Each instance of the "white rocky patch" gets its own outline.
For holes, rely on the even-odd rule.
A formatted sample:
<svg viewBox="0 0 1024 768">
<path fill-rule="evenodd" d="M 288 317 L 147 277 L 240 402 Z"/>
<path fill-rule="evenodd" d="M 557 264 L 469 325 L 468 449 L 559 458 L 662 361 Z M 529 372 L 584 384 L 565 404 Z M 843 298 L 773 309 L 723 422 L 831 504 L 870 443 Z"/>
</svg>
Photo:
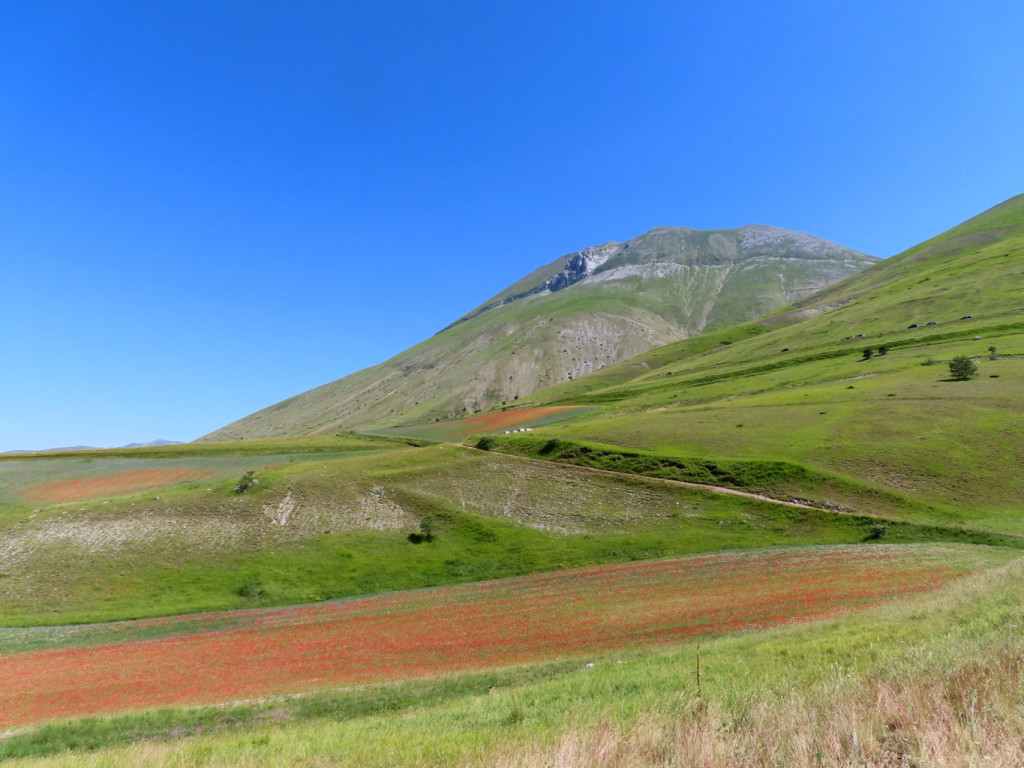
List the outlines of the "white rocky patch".
<svg viewBox="0 0 1024 768">
<path fill-rule="evenodd" d="M 288 519 L 296 508 L 296 504 L 292 497 L 290 489 L 280 503 L 276 504 L 272 502 L 263 505 L 263 514 L 270 518 L 273 524 L 283 526 L 287 524 Z"/>
</svg>

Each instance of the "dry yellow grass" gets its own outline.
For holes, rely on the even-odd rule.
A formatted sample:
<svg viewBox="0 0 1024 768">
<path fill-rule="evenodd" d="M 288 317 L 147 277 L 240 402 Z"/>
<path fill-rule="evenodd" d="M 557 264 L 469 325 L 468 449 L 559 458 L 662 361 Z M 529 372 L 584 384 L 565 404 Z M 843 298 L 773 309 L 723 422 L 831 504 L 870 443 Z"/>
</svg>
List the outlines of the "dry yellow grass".
<svg viewBox="0 0 1024 768">
<path fill-rule="evenodd" d="M 787 698 L 755 703 L 741 722 L 713 710 L 681 718 L 651 712 L 624 729 L 607 723 L 573 728 L 553 742 L 512 746 L 494 759 L 493 768 L 889 768 L 894 766 L 922 768 L 1018 767 L 1024 765 L 1024 721 L 1021 708 L 1023 658 L 1020 650 L 1006 650 L 989 660 L 971 663 L 935 679 L 871 680 L 853 698 L 837 692 L 813 698 L 794 693 Z"/>
</svg>

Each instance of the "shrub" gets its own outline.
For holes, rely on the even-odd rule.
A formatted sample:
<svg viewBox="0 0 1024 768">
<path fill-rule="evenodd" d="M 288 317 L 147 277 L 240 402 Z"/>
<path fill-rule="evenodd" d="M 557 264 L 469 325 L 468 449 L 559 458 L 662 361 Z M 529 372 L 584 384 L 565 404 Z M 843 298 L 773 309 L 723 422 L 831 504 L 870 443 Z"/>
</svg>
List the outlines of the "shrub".
<svg viewBox="0 0 1024 768">
<path fill-rule="evenodd" d="M 486 451 L 494 450 L 496 442 L 493 436 L 485 435 L 480 437 L 476 444 L 476 448 Z"/>
<path fill-rule="evenodd" d="M 241 477 L 239 482 L 233 490 L 237 493 L 242 493 L 244 492 L 259 482 L 258 478 L 256 478 L 253 471 L 248 471 Z"/>
<path fill-rule="evenodd" d="M 252 582 L 240 587 L 237 591 L 238 595 L 249 600 L 257 601 L 264 597 L 266 593 L 263 584 L 260 582 Z"/>
<path fill-rule="evenodd" d="M 889 349 L 888 345 L 880 345 L 878 348 L 878 355 L 886 355 Z"/>
<path fill-rule="evenodd" d="M 561 441 L 556 438 L 549 438 L 537 453 L 543 455 L 548 455 L 558 450 L 562 445 Z"/>
<path fill-rule="evenodd" d="M 877 540 L 885 537 L 888 531 L 888 527 L 884 524 L 876 524 L 872 525 L 866 538 L 869 540 Z"/>
<path fill-rule="evenodd" d="M 955 356 L 949 363 L 949 368 L 952 378 L 956 380 L 968 380 L 977 373 L 977 368 L 973 361 L 968 356 Z"/>
</svg>

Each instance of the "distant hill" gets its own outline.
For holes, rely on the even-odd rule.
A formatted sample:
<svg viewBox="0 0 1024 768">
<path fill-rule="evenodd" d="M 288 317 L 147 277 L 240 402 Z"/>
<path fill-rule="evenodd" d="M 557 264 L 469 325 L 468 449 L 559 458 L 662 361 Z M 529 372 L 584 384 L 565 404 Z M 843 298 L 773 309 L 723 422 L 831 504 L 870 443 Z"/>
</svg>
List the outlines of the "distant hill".
<svg viewBox="0 0 1024 768">
<path fill-rule="evenodd" d="M 50 453 L 80 451 L 93 451 L 104 450 L 96 447 L 80 445 L 80 446 L 63 447 L 34 450 L 13 450 L 0 453 L 0 455 L 32 454 L 39 453 Z M 184 444 L 180 441 L 172 441 L 159 439 L 153 441 L 142 443 L 132 443 L 119 447 L 127 448 L 151 447 L 165 445 L 177 445 Z"/>
<path fill-rule="evenodd" d="M 79 446 L 62 447 L 34 450 L 14 450 L 3 452 L 1 455 L 31 454 L 36 453 L 66 452 L 75 451 L 101 450 L 95 447 L 79 445 Z"/>
<path fill-rule="evenodd" d="M 611 242 L 563 256 L 523 278 L 431 338 L 385 362 L 273 405 L 202 438 L 216 440 L 306 434 L 332 430 L 386 426 L 460 416 L 497 406 L 632 357 L 657 346 L 757 318 L 875 264 L 877 259 L 809 235 L 766 226 L 751 225 L 737 229 L 701 231 L 687 228 L 659 227 L 627 242 Z"/>
</svg>

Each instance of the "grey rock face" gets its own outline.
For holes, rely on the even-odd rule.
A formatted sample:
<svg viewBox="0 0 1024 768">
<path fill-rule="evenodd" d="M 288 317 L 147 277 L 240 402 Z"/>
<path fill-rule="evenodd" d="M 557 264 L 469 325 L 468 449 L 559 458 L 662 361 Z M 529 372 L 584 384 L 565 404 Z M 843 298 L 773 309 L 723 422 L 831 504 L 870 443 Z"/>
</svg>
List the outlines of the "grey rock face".
<svg viewBox="0 0 1024 768">
<path fill-rule="evenodd" d="M 563 289 L 584 279 L 590 275 L 599 267 L 604 264 L 615 251 L 617 244 L 594 248 L 590 246 L 571 256 L 561 272 L 530 293 L 538 293 L 546 290 L 554 292 Z"/>
</svg>

